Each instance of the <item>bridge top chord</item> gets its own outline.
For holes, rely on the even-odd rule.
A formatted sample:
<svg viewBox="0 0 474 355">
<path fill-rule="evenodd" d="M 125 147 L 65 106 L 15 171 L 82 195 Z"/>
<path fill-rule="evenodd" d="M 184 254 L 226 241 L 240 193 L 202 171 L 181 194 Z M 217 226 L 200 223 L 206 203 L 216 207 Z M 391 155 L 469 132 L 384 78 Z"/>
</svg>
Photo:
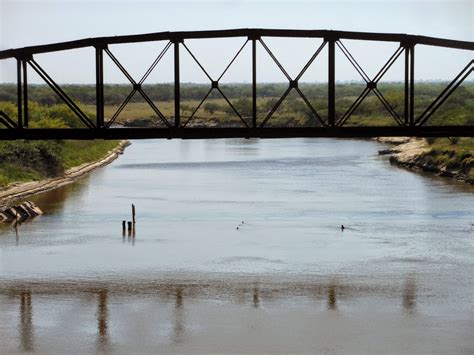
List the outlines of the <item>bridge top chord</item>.
<svg viewBox="0 0 474 355">
<path fill-rule="evenodd" d="M 88 38 L 77 40 L 57 43 L 40 45 L 0 51 L 0 59 L 15 58 L 23 58 L 35 54 L 89 47 L 102 47 L 107 45 L 116 44 L 144 42 L 165 40 L 176 41 L 182 41 L 186 39 L 202 39 L 240 37 L 256 38 L 263 37 L 281 37 L 320 38 L 336 40 L 341 39 L 376 41 L 397 42 L 414 45 L 418 44 L 432 46 L 466 50 L 474 50 L 474 42 L 397 33 L 384 33 L 325 30 L 283 29 L 272 29 L 242 28 L 238 29 L 215 30 L 163 32 L 128 35 Z"/>
</svg>

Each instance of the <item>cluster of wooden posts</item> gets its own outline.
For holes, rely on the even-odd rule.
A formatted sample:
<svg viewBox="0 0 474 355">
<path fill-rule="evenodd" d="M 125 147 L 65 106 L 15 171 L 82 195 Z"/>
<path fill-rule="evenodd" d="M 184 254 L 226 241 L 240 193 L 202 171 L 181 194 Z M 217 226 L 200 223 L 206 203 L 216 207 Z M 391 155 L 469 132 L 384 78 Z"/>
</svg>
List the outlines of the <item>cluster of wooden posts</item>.
<svg viewBox="0 0 474 355">
<path fill-rule="evenodd" d="M 124 220 L 122 222 L 122 231 L 124 236 L 127 230 L 128 231 L 128 235 L 131 236 L 135 237 L 135 229 L 136 221 L 135 217 L 136 213 L 135 212 L 135 207 L 133 203 L 132 206 L 132 221 L 128 221 Z"/>
<path fill-rule="evenodd" d="M 0 207 L 0 222 L 4 222 L 21 221 L 40 215 L 43 213 L 40 208 L 37 207 L 33 202 L 29 201 L 25 201 L 22 203 L 17 205 L 11 206 Z"/>
</svg>

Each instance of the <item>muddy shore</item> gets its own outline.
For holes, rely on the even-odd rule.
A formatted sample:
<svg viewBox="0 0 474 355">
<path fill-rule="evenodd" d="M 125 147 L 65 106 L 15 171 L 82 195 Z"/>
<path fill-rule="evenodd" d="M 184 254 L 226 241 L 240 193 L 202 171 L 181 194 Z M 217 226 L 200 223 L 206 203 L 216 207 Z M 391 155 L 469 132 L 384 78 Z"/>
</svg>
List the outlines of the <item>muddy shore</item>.
<svg viewBox="0 0 474 355">
<path fill-rule="evenodd" d="M 118 157 L 131 142 L 124 140 L 119 143 L 119 145 L 108 152 L 105 157 L 98 161 L 83 164 L 66 170 L 62 176 L 52 178 L 38 181 L 24 182 L 15 182 L 1 189 L 0 190 L 0 205 L 6 205 L 17 200 L 23 199 L 29 196 L 51 190 L 73 182 L 95 169 L 99 168 L 110 163 Z"/>
<path fill-rule="evenodd" d="M 474 179 L 468 176 L 461 171 L 456 169 L 449 169 L 448 167 L 435 164 L 430 160 L 423 157 L 431 151 L 431 147 L 425 138 L 405 137 L 379 137 L 376 140 L 382 143 L 391 145 L 393 147 L 379 151 L 379 155 L 390 155 L 390 163 L 399 166 L 415 171 L 422 171 L 431 173 L 439 176 L 455 178 L 457 180 L 474 185 Z"/>
</svg>

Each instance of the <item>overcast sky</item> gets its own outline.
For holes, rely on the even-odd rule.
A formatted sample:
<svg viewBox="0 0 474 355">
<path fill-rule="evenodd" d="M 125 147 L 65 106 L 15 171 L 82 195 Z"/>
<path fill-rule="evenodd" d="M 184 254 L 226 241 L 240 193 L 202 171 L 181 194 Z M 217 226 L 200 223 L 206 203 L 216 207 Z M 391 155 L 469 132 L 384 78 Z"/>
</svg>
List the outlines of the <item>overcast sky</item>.
<svg viewBox="0 0 474 355">
<path fill-rule="evenodd" d="M 474 31 L 474 6 L 472 0 L 460 1 L 381 0 L 364 2 L 356 1 L 236 1 L 156 1 L 18 0 L 0 0 L 0 50 L 91 37 L 168 31 L 222 29 L 248 27 L 267 28 L 323 29 L 404 33 L 473 41 Z M 39 55 L 35 58 L 58 82 L 91 83 L 95 81 L 93 49 L 83 49 L 62 53 Z M 473 52 L 440 49 L 419 46 L 417 50 L 416 77 L 421 80 L 440 79 L 452 79 L 473 57 Z M 202 41 L 189 41 L 189 46 L 213 76 L 218 77 L 233 55 L 243 43 L 244 39 Z M 321 42 L 318 40 L 282 40 L 268 39 L 268 44 L 294 77 Z M 138 80 L 165 43 L 150 43 L 145 45 L 114 46 L 110 48 Z M 364 68 L 373 76 L 397 47 L 393 44 L 347 41 L 346 45 Z M 223 78 L 226 82 L 250 82 L 250 46 L 247 46 L 233 67 Z M 259 46 L 258 77 L 259 82 L 283 81 L 284 77 Z M 183 50 L 182 61 L 182 82 L 205 82 L 206 78 Z M 172 51 L 169 51 L 147 82 L 172 82 Z M 324 51 L 302 80 L 307 81 L 326 81 L 326 52 Z M 343 81 L 361 79 L 339 51 L 337 55 L 337 79 Z M 15 63 L 11 60 L 1 62 L 0 81 L 11 82 L 15 80 Z M 106 81 L 112 83 L 127 81 L 111 62 L 106 62 Z M 401 81 L 403 77 L 403 57 L 387 74 L 387 80 Z M 41 81 L 31 74 L 31 81 Z"/>
</svg>

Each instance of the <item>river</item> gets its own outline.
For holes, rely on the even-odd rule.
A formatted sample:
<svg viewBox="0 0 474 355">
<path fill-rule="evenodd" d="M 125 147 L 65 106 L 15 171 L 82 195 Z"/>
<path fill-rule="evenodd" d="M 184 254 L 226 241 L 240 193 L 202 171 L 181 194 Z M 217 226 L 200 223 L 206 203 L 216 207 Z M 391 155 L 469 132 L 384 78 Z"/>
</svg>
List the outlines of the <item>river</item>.
<svg viewBox="0 0 474 355">
<path fill-rule="evenodd" d="M 444 178 L 426 176 L 389 165 L 387 158 L 376 153 L 385 146 L 370 140 L 303 139 L 233 140 L 161 140 L 135 141 L 118 160 L 76 182 L 33 198 L 46 214 L 18 226 L 0 224 L 0 344 L 2 353 L 33 351 L 47 353 L 117 352 L 121 353 L 180 352 L 207 353 L 211 352 L 434 353 L 474 353 L 474 306 L 474 202 L 473 187 Z M 122 220 L 131 220 L 131 203 L 137 207 L 136 232 L 122 234 Z"/>
</svg>

